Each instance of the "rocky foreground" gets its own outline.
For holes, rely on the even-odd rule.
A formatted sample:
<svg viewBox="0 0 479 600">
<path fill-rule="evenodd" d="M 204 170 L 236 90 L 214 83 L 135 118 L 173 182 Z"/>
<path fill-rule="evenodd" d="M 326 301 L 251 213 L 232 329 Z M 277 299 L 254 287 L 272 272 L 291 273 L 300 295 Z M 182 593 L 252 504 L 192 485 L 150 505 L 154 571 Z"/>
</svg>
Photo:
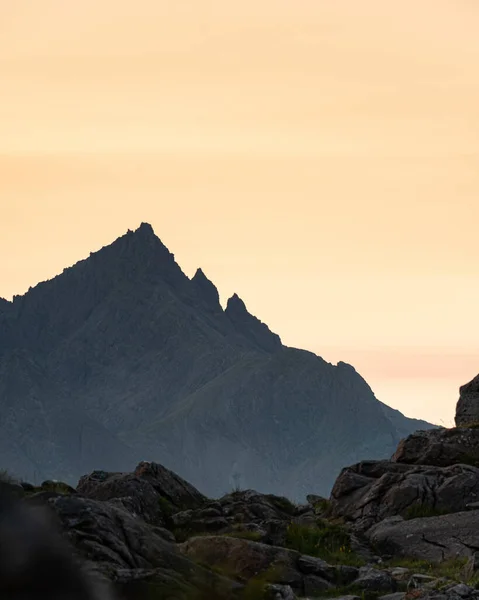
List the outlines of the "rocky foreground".
<svg viewBox="0 0 479 600">
<path fill-rule="evenodd" d="M 182 599 L 270 598 L 279 599 L 340 597 L 397 600 L 425 598 L 440 600 L 479 597 L 476 585 L 479 580 L 479 500 L 479 428 L 460 428 L 419 432 L 404 440 L 390 461 L 366 461 L 344 469 L 336 481 L 330 500 L 310 495 L 305 505 L 296 505 L 282 497 L 238 490 L 213 501 L 160 464 L 143 462 L 131 473 L 110 473 L 98 470 L 81 478 L 76 489 L 50 480 L 38 487 L 24 483 L 11 485 L 28 503 L 46 505 L 56 513 L 64 533 L 79 555 L 111 580 L 121 598 L 137 600 L 159 598 Z"/>
<path fill-rule="evenodd" d="M 60 482 L 46 481 L 40 487 L 12 482 L 8 485 L 29 504 L 49 507 L 79 557 L 107 577 L 123 600 L 179 599 L 252 599 L 338 598 L 374 600 L 454 600 L 479 598 L 479 429 L 475 420 L 466 425 L 458 418 L 461 427 L 416 432 L 401 442 L 391 460 L 365 461 L 342 470 L 328 499 L 310 495 L 304 505 L 293 504 L 287 498 L 238 489 L 217 500 L 209 499 L 175 473 L 156 463 L 141 462 L 131 474 L 96 471 L 81 478 L 76 489 Z M 479 400 L 467 387 L 468 400 Z"/>
</svg>

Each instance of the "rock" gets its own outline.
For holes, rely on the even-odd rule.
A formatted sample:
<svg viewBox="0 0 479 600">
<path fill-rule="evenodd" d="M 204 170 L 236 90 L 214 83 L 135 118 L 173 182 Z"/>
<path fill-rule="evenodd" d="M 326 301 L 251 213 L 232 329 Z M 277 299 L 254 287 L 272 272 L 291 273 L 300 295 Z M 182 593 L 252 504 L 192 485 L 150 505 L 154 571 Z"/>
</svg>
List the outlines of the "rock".
<svg viewBox="0 0 479 600">
<path fill-rule="evenodd" d="M 469 598 L 472 596 L 479 596 L 479 592 L 473 588 L 465 584 L 461 583 L 453 586 L 447 589 L 448 594 L 453 595 L 459 596 L 461 598 Z"/>
<path fill-rule="evenodd" d="M 337 568 L 331 565 L 319 558 L 303 555 L 297 559 L 297 568 L 304 574 L 317 576 L 331 582 L 337 580 Z"/>
<path fill-rule="evenodd" d="M 150 524 L 166 524 L 173 513 L 185 508 L 196 508 L 204 504 L 206 498 L 192 486 L 174 473 L 159 464 L 142 462 L 138 465 L 133 473 L 110 473 L 103 471 L 95 471 L 81 478 L 77 487 L 77 492 L 86 497 L 99 500 L 116 500 L 134 516 L 140 517 Z"/>
<path fill-rule="evenodd" d="M 329 582 L 322 578 L 315 575 L 308 575 L 303 578 L 303 585 L 304 593 L 307 597 L 312 596 L 314 597 L 319 596 L 323 593 L 328 591 L 332 589 L 333 585 Z"/>
<path fill-rule="evenodd" d="M 295 551 L 242 539 L 223 536 L 202 536 L 200 537 L 192 538 L 179 546 L 182 553 L 189 558 L 197 562 L 225 570 L 239 580 L 245 582 L 259 575 L 266 574 L 274 576 L 274 583 L 290 585 L 292 589 L 301 591 L 303 586 L 303 577 L 296 566 L 299 554 Z"/>
<path fill-rule="evenodd" d="M 411 572 L 410 569 L 402 567 L 397 567 L 390 569 L 390 573 L 393 578 L 397 581 L 404 581 L 408 580 Z"/>
<path fill-rule="evenodd" d="M 387 594 L 379 597 L 379 600 L 404 600 L 406 593 L 404 592 L 394 592 L 396 593 Z"/>
<path fill-rule="evenodd" d="M 40 486 L 40 490 L 48 492 L 49 491 L 57 492 L 65 494 L 75 494 L 77 493 L 75 489 L 67 484 L 56 480 L 45 480 Z"/>
<path fill-rule="evenodd" d="M 384 521 L 375 525 L 367 533 L 370 542 L 381 552 L 399 557 L 408 557 L 438 563 L 445 560 L 471 556 L 475 549 L 479 547 L 479 511 L 468 511 L 458 513 L 426 518 L 419 518 L 399 523 Z"/>
<path fill-rule="evenodd" d="M 209 502 L 199 509 L 184 511 L 173 515 L 172 520 L 176 528 L 180 528 L 188 538 L 191 534 L 203 532 L 212 533 L 218 532 L 236 534 L 247 532 L 258 535 L 258 540 L 272 545 L 282 545 L 286 537 L 287 527 L 297 510 L 295 506 L 285 498 L 272 495 L 261 494 L 251 490 L 245 490 L 225 495 L 219 501 Z"/>
<path fill-rule="evenodd" d="M 390 592 L 395 592 L 397 587 L 396 581 L 392 578 L 390 574 L 385 571 L 381 571 L 370 567 L 363 567 L 359 569 L 359 577 L 354 581 L 354 586 L 360 589 L 381 592 L 379 591 Z"/>
<path fill-rule="evenodd" d="M 210 593 L 214 587 L 229 590 L 226 598 L 241 587 L 236 583 L 192 562 L 178 551 L 175 545 L 167 541 L 160 536 L 155 528 L 150 526 L 142 520 L 134 517 L 125 510 L 107 503 L 77 496 L 59 495 L 48 500 L 48 505 L 54 510 L 62 525 L 65 535 L 83 558 L 94 563 L 102 573 L 115 583 L 125 597 L 134 599 L 146 597 L 148 590 L 159 590 L 163 592 L 176 593 L 173 597 L 184 598 L 189 594 Z"/>
<path fill-rule="evenodd" d="M 359 574 L 359 569 L 355 567 L 346 565 L 337 565 L 335 568 L 336 573 L 334 581 L 337 585 L 342 586 L 347 585 L 354 582 L 358 578 Z"/>
<path fill-rule="evenodd" d="M 392 458 L 394 462 L 407 464 L 430 465 L 445 467 L 461 463 L 475 466 L 479 466 L 479 429 L 459 427 L 450 429 L 441 428 L 415 432 L 401 441 Z"/>
<path fill-rule="evenodd" d="M 414 516 L 425 516 L 465 511 L 468 503 L 479 498 L 479 469 L 468 465 L 456 465 L 448 467 L 440 467 L 421 465 L 412 465 L 388 461 L 365 461 L 342 470 L 333 488 L 331 498 L 331 508 L 333 516 L 340 517 L 353 522 L 357 531 L 365 531 L 374 524 L 387 518 L 410 518 Z"/>
<path fill-rule="evenodd" d="M 415 574 L 408 580 L 408 589 L 413 588 L 421 588 L 428 584 L 437 580 L 437 578 L 430 576 L 422 574 Z"/>
<path fill-rule="evenodd" d="M 291 587 L 287 585 L 270 584 L 266 586 L 265 593 L 267 600 L 295 600 L 296 597 Z"/>
<path fill-rule="evenodd" d="M 141 518 L 146 522 L 151 524 L 162 525 L 166 524 L 166 516 L 164 506 L 160 503 L 161 497 L 147 480 L 143 480 L 131 473 L 114 473 L 95 472 L 81 478 L 77 488 L 79 494 L 88 498 L 103 501 L 110 500 L 115 504 L 128 511 L 132 516 Z"/>
<path fill-rule="evenodd" d="M 460 397 L 457 403 L 456 409 L 455 422 L 458 427 L 463 426 L 467 427 L 468 425 L 479 422 L 479 374 L 476 377 L 466 384 L 460 387 Z"/>
<path fill-rule="evenodd" d="M 44 600 L 49 599 L 90 600 L 102 598 L 106 600 L 110 596 L 106 580 L 93 565 L 75 555 L 71 546 L 62 534 L 52 512 L 47 509 L 45 505 L 39 506 L 18 496 L 15 489 L 8 489 L 5 484 L 0 485 L 0 598 L 7 600 Z"/>
<path fill-rule="evenodd" d="M 139 463 L 134 472 L 134 475 L 149 482 L 157 493 L 168 500 L 175 508 L 180 509 L 196 508 L 203 505 L 207 499 L 196 488 L 172 471 L 155 462 L 148 462 L 144 461 Z"/>
</svg>

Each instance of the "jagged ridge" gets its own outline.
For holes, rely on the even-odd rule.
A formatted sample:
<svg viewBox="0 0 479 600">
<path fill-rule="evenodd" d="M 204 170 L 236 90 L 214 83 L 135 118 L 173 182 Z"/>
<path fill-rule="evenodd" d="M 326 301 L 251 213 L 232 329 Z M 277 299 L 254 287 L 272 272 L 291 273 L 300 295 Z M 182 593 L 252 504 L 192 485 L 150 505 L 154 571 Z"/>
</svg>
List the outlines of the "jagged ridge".
<svg viewBox="0 0 479 600">
<path fill-rule="evenodd" d="M 143 456 L 160 460 L 209 494 L 217 495 L 235 483 L 299 497 L 306 491 L 327 492 L 341 467 L 362 457 L 390 455 L 401 437 L 417 428 L 417 424 L 379 403 L 367 384 L 353 368 L 341 363 L 336 367 L 308 352 L 284 347 L 278 335 L 249 313 L 236 293 L 222 310 L 217 289 L 200 269 L 190 281 L 148 224 L 144 224 L 49 281 L 39 284 L 23 296 L 17 296 L 6 311 L 0 311 L 0 365 L 17 349 L 25 350 L 55 388 L 52 399 L 39 392 L 34 381 L 26 392 L 51 419 L 70 405 L 79 413 L 68 425 L 72 436 L 79 419 L 88 419 L 110 433 L 111 447 L 102 449 L 102 460 L 118 451 L 116 444 L 130 449 L 131 461 L 122 468 L 126 469 Z M 55 433 L 40 422 L 32 425 L 26 451 L 12 451 L 6 466 L 47 478 L 59 473 L 54 461 L 64 463 L 68 481 L 92 467 L 77 446 L 55 447 Z M 11 404 L 11 413 L 19 431 L 27 418 L 20 398 L 0 396 L 0 410 Z M 36 439 L 47 439 L 53 449 L 49 462 L 34 463 Z M 13 442 L 5 430 L 4 448 Z"/>
</svg>

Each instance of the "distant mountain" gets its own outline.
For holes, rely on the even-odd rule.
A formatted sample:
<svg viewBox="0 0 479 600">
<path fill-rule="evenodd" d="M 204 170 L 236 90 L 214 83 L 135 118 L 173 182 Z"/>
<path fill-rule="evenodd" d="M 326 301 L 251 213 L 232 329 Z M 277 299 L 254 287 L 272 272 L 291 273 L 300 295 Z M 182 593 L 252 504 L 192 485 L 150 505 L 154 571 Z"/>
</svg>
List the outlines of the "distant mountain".
<svg viewBox="0 0 479 600">
<path fill-rule="evenodd" d="M 310 352 L 283 346 L 279 337 L 248 311 L 243 301 L 235 294 L 222 310 L 217 289 L 201 269 L 189 280 L 147 223 L 58 275 L 0 306 L 0 466 L 34 481 L 55 477 L 74 483 L 80 475 L 100 467 L 110 471 L 131 469 L 140 460 L 155 460 L 171 468 L 209 495 L 216 496 L 238 485 L 300 498 L 307 492 L 328 493 L 342 466 L 368 458 L 389 457 L 401 438 L 418 429 L 432 428 L 428 423 L 407 418 L 378 401 L 368 385 L 349 364 L 332 365 Z"/>
</svg>

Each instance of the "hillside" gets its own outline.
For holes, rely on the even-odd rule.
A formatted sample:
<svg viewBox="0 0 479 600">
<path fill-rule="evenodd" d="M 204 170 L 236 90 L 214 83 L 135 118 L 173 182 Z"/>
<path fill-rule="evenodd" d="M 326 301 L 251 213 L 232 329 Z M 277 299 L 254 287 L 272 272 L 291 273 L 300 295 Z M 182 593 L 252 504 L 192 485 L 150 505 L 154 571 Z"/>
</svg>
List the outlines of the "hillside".
<svg viewBox="0 0 479 600">
<path fill-rule="evenodd" d="M 391 456 L 400 439 L 418 429 L 431 427 L 427 423 L 407 418 L 378 401 L 364 379 L 351 366 L 343 363 L 333 366 L 312 353 L 283 346 L 279 337 L 248 312 L 242 300 L 235 294 L 222 309 L 217 290 L 200 269 L 189 280 L 148 224 L 144 224 L 59 275 L 29 290 L 25 295 L 0 303 L 0 394 L 1 426 L 0 463 L 18 475 L 35 482 L 56 476 L 73 484 L 80 475 L 98 467 L 112 471 L 131 469 L 140 459 L 157 460 L 197 486 L 205 494 L 218 496 L 236 485 L 301 498 L 307 492 L 328 493 L 342 466 L 362 459 Z"/>
</svg>

